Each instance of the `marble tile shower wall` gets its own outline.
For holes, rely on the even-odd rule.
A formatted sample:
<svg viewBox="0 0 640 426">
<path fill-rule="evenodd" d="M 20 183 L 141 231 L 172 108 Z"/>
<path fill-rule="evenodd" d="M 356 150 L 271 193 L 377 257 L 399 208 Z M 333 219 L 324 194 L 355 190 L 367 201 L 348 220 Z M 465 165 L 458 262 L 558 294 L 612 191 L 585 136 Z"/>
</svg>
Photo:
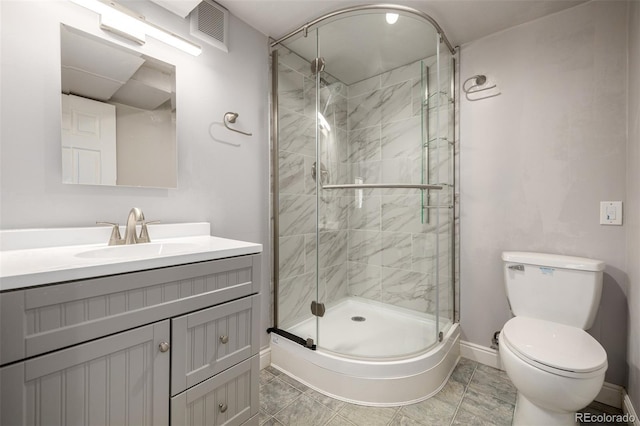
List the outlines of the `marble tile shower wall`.
<svg viewBox="0 0 640 426">
<path fill-rule="evenodd" d="M 430 222 L 423 224 L 421 220 L 422 201 L 420 192 L 413 190 L 366 190 L 360 206 L 353 190 L 324 191 L 318 202 L 319 265 L 316 261 L 316 192 L 311 170 L 316 160 L 316 134 L 315 85 L 308 62 L 293 53 L 280 48 L 279 63 L 280 259 L 279 310 L 281 327 L 285 328 L 309 317 L 311 301 L 320 299 L 330 303 L 350 295 L 363 297 L 426 313 L 434 313 L 436 292 L 435 271 L 436 246 L 440 248 L 440 305 L 450 307 L 449 270 L 449 209 L 430 211 Z M 332 84 L 319 90 L 320 125 L 318 130 L 325 183 L 353 183 L 357 177 L 365 183 L 421 183 L 423 164 L 421 153 L 421 97 L 420 61 L 347 87 L 328 75 L 324 76 Z M 446 144 L 429 147 L 430 183 L 451 182 L 450 150 Z M 448 134 L 446 119 L 436 123 L 434 108 L 430 114 L 430 134 Z M 451 202 L 449 189 L 438 193 L 432 191 L 428 204 L 446 204 Z M 430 80 L 435 81 L 434 60 L 424 60 L 430 68 Z M 316 267 L 320 275 L 318 291 L 315 282 Z M 450 107 L 445 104 L 439 111 L 447 115 Z M 440 215 L 440 226 L 436 227 L 436 215 Z"/>
<path fill-rule="evenodd" d="M 363 297 L 428 314 L 434 314 L 436 307 L 436 287 L 440 286 L 439 297 L 441 315 L 451 317 L 450 258 L 450 209 L 431 209 L 422 217 L 423 196 L 414 189 L 368 190 L 359 209 L 352 199 L 348 211 L 348 266 L 349 294 Z M 422 119 L 429 119 L 429 135 L 433 139 L 426 149 L 426 159 L 429 163 L 429 183 L 450 183 L 452 179 L 451 157 L 453 150 L 447 139 L 451 138 L 449 126 L 452 108 L 446 95 L 439 97 L 440 107 L 435 107 L 437 73 L 435 58 L 429 58 L 393 70 L 349 86 L 348 111 L 348 151 L 350 182 L 360 179 L 365 183 L 423 183 L 424 164 L 422 153 Z M 427 117 L 422 107 L 422 93 L 421 62 L 428 68 L 431 98 Z M 432 191 L 423 204 L 436 205 L 447 205 L 451 203 L 452 188 L 441 191 Z M 440 68 L 442 84 L 440 89 L 447 92 L 449 66 L 443 62 Z M 439 270 L 436 275 L 436 257 Z"/>
</svg>

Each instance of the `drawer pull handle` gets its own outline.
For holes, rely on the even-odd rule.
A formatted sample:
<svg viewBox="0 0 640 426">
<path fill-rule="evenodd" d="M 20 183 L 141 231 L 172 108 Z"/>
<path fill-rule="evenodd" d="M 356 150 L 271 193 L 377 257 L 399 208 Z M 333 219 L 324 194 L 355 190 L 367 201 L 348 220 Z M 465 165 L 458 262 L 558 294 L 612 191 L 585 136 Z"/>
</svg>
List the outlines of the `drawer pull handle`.
<svg viewBox="0 0 640 426">
<path fill-rule="evenodd" d="M 164 341 L 159 344 L 159 348 L 160 352 L 166 352 L 169 350 L 170 346 L 168 342 L 167 342 Z"/>
<path fill-rule="evenodd" d="M 221 335 L 219 339 L 222 344 L 224 344 L 228 343 L 229 339 L 230 338 L 226 335 Z"/>
<path fill-rule="evenodd" d="M 228 408 L 227 404 L 223 403 L 220 403 L 219 406 L 219 411 L 222 413 L 226 412 Z"/>
</svg>

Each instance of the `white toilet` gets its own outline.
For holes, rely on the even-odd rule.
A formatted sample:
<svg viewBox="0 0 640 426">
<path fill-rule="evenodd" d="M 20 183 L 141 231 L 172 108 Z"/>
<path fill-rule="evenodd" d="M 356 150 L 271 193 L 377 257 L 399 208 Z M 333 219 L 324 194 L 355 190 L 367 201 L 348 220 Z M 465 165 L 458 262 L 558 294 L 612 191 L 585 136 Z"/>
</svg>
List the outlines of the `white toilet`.
<svg viewBox="0 0 640 426">
<path fill-rule="evenodd" d="M 505 324 L 500 334 L 499 349 L 503 367 L 518 391 L 513 425 L 577 425 L 575 413 L 592 402 L 601 389 L 607 367 L 607 355 L 601 345 L 585 331 L 592 326 L 600 301 L 604 262 L 590 259 L 549 254 L 525 252 L 504 252 L 502 255 L 507 296 L 514 317 Z"/>
</svg>

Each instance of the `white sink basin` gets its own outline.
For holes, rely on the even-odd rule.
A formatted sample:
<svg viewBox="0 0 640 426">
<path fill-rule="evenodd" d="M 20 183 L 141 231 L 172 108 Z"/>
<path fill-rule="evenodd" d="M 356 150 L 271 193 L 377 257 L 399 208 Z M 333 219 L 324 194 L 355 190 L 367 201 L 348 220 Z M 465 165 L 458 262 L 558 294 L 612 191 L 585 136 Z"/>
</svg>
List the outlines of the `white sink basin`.
<svg viewBox="0 0 640 426">
<path fill-rule="evenodd" d="M 88 250 L 75 254 L 75 257 L 97 259 L 128 259 L 143 258 L 155 256 L 172 255 L 183 253 L 191 252 L 198 248 L 199 244 L 189 243 L 168 242 L 156 243 L 143 243 L 131 245 L 112 246 Z"/>
</svg>

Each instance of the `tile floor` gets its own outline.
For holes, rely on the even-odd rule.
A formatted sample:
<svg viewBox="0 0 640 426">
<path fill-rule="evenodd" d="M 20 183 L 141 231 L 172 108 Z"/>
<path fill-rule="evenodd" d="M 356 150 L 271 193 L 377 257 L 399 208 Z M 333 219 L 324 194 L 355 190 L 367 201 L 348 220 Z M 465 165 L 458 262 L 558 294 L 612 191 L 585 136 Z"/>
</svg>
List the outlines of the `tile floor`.
<svg viewBox="0 0 640 426">
<path fill-rule="evenodd" d="M 396 425 L 411 426 L 452 425 L 511 425 L 517 392 L 504 372 L 467 359 L 462 358 L 445 386 L 435 397 L 419 403 L 396 407 L 365 407 L 336 400 L 319 393 L 272 367 L 264 368 L 260 374 L 260 425 L 269 426 L 294 425 L 307 426 L 373 426 Z M 584 411 L 596 412 L 611 412 L 610 407 L 595 404 Z"/>
</svg>

